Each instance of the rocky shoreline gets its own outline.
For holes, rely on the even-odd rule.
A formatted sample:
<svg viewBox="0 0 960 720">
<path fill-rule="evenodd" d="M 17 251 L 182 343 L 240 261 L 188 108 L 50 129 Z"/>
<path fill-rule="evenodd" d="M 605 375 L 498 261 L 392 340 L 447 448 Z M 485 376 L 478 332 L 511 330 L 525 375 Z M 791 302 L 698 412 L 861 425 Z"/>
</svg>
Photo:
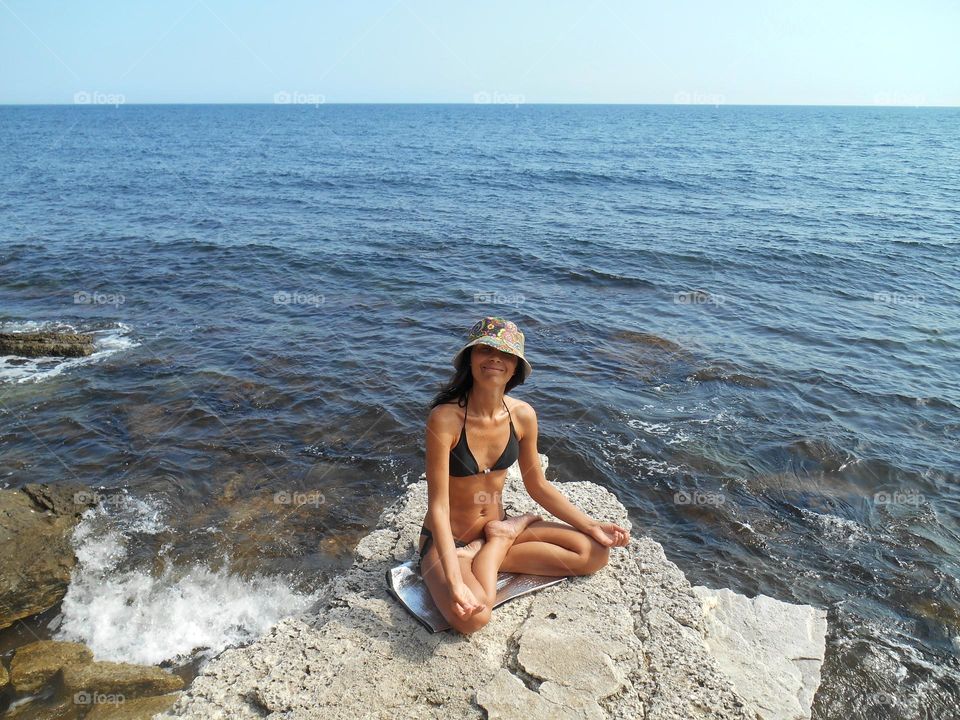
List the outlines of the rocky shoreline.
<svg viewBox="0 0 960 720">
<path fill-rule="evenodd" d="M 92 652 L 82 644 L 39 639 L 16 648 L 7 661 L 0 657 L 0 714 L 12 720 L 72 720 L 79 717 L 91 720 L 136 720 L 149 717 L 172 705 L 184 683 L 181 678 L 158 667 L 95 660 Z M 96 493 L 78 484 L 29 484 L 17 490 L 0 490 L 0 630 L 56 606 L 66 593 L 76 561 L 70 539 L 83 512 L 96 504 Z"/>
<path fill-rule="evenodd" d="M 382 514 L 376 528 L 357 545 L 354 564 L 346 574 L 329 582 L 311 613 L 281 621 L 270 633 L 246 647 L 227 649 L 209 663 L 163 718 L 283 718 L 287 720 L 321 718 L 631 718 L 692 720 L 699 718 L 809 718 L 823 658 L 827 616 L 823 610 L 784 603 L 763 596 L 751 599 L 724 590 L 694 589 L 656 541 L 636 536 L 628 547 L 612 550 L 609 565 L 590 577 L 575 577 L 497 608 L 490 623 L 476 634 L 427 633 L 388 593 L 383 580 L 387 569 L 411 558 L 426 504 L 426 484 L 422 478 Z M 625 509 L 610 492 L 591 482 L 556 483 L 556 487 L 588 514 L 630 527 Z M 504 494 L 507 512 L 542 511 L 528 498 L 514 466 L 509 472 Z"/>
<path fill-rule="evenodd" d="M 76 560 L 71 545 L 71 537 L 83 511 L 95 505 L 93 493 L 82 486 L 71 484 L 28 484 L 17 490 L 0 490 L 0 598 L 0 629 L 8 627 L 16 621 L 47 610 L 61 600 L 66 592 Z"/>
</svg>

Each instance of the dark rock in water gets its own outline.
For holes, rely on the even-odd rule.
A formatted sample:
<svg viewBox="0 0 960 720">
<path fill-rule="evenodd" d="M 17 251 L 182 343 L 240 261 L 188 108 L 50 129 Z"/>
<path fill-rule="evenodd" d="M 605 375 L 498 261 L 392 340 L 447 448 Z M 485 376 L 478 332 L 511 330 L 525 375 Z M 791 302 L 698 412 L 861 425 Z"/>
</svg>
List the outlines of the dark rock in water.
<svg viewBox="0 0 960 720">
<path fill-rule="evenodd" d="M 648 333 L 639 332 L 630 330 L 623 330 L 618 332 L 613 336 L 617 339 L 621 339 L 629 341 L 637 345 L 654 347 L 674 353 L 682 352 L 683 348 L 678 344 L 670 340 Z"/>
<path fill-rule="evenodd" d="M 661 383 L 678 372 L 680 368 L 689 364 L 692 359 L 692 353 L 680 344 L 672 340 L 649 333 L 624 329 L 613 333 L 612 339 L 619 342 L 606 343 L 595 350 L 596 355 L 613 368 L 614 372 L 623 373 L 647 383 Z"/>
<path fill-rule="evenodd" d="M 94 341 L 92 335 L 60 332 L 44 331 L 42 332 L 0 333 L 0 355 L 10 355 L 26 357 L 60 356 L 65 357 L 83 357 L 94 353 Z"/>
<path fill-rule="evenodd" d="M 752 388 L 766 388 L 770 386 L 765 380 L 742 373 L 728 371 L 722 368 L 713 366 L 701 369 L 694 373 L 691 377 L 695 380 L 702 382 L 716 381 L 720 381 Z"/>
<path fill-rule="evenodd" d="M 69 540 L 82 512 L 96 503 L 95 494 L 81 485 L 46 485 L 30 484 L 19 490 L 0 490 L 0 628 L 7 627 L 19 619 L 31 616 L 50 608 L 62 599 L 67 589 L 72 569 L 76 560 Z"/>
</svg>

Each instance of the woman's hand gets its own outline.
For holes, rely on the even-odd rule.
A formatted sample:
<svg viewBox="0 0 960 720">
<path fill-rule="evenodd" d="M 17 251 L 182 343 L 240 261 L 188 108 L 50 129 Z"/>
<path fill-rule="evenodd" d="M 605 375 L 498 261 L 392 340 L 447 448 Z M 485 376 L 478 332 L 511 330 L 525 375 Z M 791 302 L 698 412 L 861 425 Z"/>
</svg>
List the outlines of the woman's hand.
<svg viewBox="0 0 960 720">
<path fill-rule="evenodd" d="M 453 603 L 453 609 L 461 618 L 466 619 L 476 612 L 480 612 L 484 609 L 485 605 L 477 601 L 476 597 L 468 585 L 461 581 L 450 586 L 450 592 Z"/>
<path fill-rule="evenodd" d="M 630 536 L 628 531 L 621 527 L 613 523 L 605 522 L 593 522 L 587 529 L 586 534 L 587 534 L 601 544 L 607 547 L 611 547 L 626 546 L 630 541 Z"/>
</svg>

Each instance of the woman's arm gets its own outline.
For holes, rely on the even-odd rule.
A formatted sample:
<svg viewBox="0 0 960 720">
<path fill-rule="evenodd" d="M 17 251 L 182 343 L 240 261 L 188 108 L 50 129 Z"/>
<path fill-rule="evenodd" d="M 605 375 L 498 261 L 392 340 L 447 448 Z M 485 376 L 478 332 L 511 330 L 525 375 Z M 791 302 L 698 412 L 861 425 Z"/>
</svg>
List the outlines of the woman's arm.
<svg viewBox="0 0 960 720">
<path fill-rule="evenodd" d="M 426 433 L 426 476 L 428 488 L 428 514 L 441 564 L 448 584 L 463 582 L 450 523 L 449 492 L 449 456 L 453 435 L 448 425 L 442 421 L 440 408 L 436 407 L 431 412 L 427 420 Z"/>
<path fill-rule="evenodd" d="M 601 523 L 588 516 L 577 508 L 545 478 L 537 447 L 538 427 L 536 414 L 531 405 L 525 403 L 521 410 L 523 433 L 520 443 L 519 463 L 524 485 L 531 498 L 550 513 L 563 522 L 609 546 L 626 545 L 629 541 L 629 532 L 611 523 Z"/>
<path fill-rule="evenodd" d="M 426 437 L 426 470 L 428 489 L 428 515 L 441 565 L 450 594 L 453 611 L 464 619 L 484 609 L 484 605 L 475 596 L 468 586 L 464 583 L 453 537 L 450 521 L 449 492 L 449 453 L 454 435 L 449 423 L 444 423 L 439 407 L 432 410 L 427 422 Z"/>
</svg>

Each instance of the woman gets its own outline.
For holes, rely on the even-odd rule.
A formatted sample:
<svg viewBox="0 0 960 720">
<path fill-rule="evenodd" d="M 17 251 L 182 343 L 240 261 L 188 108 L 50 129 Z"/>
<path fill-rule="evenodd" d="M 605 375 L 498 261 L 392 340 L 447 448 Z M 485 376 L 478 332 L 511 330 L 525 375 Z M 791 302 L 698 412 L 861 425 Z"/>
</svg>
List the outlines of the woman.
<svg viewBox="0 0 960 720">
<path fill-rule="evenodd" d="M 537 449 L 537 417 L 527 402 L 505 396 L 511 389 L 525 381 L 533 369 L 524 356 L 524 336 L 514 323 L 498 317 L 487 317 L 473 325 L 465 345 L 454 358 L 455 374 L 432 401 L 426 432 L 426 471 L 428 486 L 428 505 L 419 545 L 421 574 L 438 608 L 453 628 L 468 635 L 488 623 L 496 595 L 497 572 L 503 571 L 555 576 L 588 575 L 607 564 L 610 547 L 628 545 L 630 534 L 616 524 L 594 520 L 577 509 L 545 479 Z M 537 503 L 563 522 L 546 521 L 531 513 L 508 519 L 502 508 L 501 495 L 507 468 L 517 460 L 526 490 Z"/>
</svg>

